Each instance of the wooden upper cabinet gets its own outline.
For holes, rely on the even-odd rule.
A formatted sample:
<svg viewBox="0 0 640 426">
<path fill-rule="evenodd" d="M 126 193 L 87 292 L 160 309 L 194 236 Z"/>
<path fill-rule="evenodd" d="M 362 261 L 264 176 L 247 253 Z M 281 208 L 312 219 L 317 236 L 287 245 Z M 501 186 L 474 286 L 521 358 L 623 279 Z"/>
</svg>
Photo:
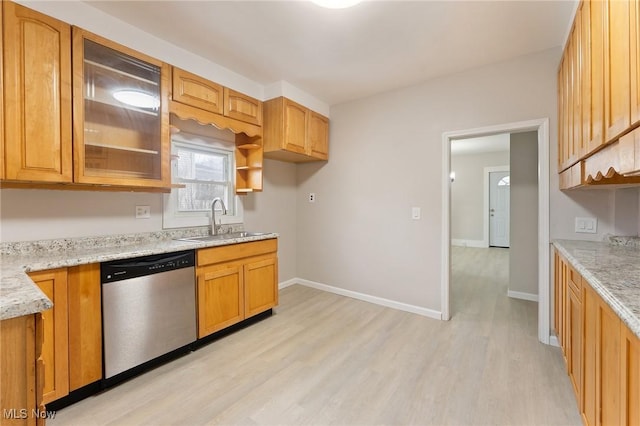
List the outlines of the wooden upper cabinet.
<svg viewBox="0 0 640 426">
<path fill-rule="evenodd" d="M 630 24 L 630 1 L 607 0 L 604 12 L 604 33 L 605 37 L 604 72 L 605 87 L 604 92 L 604 116 L 605 138 L 606 142 L 612 142 L 629 128 L 631 111 L 630 102 L 631 93 L 630 86 L 630 37 L 631 33 Z"/>
<path fill-rule="evenodd" d="M 3 54 L 0 54 L 0 180 L 5 179 L 5 143 L 4 120 L 4 65 Z M 0 4 L 0 47 L 4 50 L 5 48 L 3 40 L 4 27 L 3 4 Z"/>
<path fill-rule="evenodd" d="M 568 69 L 568 55 L 564 54 L 562 58 L 558 72 L 558 165 L 558 171 L 559 173 L 569 167 L 569 151 L 568 147 L 569 143 L 569 107 L 570 103 L 569 98 Z"/>
<path fill-rule="evenodd" d="M 260 126 L 262 126 L 262 121 L 263 111 L 262 102 L 256 99 L 225 87 L 224 90 L 224 115 L 228 117 Z"/>
<path fill-rule="evenodd" d="M 589 66 L 585 68 L 586 74 L 583 83 L 584 103 L 587 113 L 583 116 L 586 126 L 586 134 L 587 154 L 597 150 L 604 142 L 604 37 L 603 20 L 605 3 L 600 0 L 584 1 L 584 7 L 589 18 L 582 17 L 586 30 L 585 35 L 588 48 L 584 50 Z"/>
<path fill-rule="evenodd" d="M 636 126 L 640 124 L 640 6 L 637 1 L 630 1 L 630 33 L 631 37 L 630 52 L 630 75 L 631 117 L 631 127 Z"/>
<path fill-rule="evenodd" d="M 265 120 L 264 125 L 264 146 L 265 156 L 279 160 L 294 162 L 303 162 L 323 160 L 328 160 L 328 131 L 329 119 L 295 102 L 283 97 L 279 97 L 265 102 L 264 107 Z"/>
<path fill-rule="evenodd" d="M 179 129 L 183 126 L 182 121 L 194 121 L 202 125 L 212 125 L 218 129 L 230 131 L 235 134 L 236 154 L 236 184 L 235 191 L 239 194 L 262 191 L 263 184 L 262 173 L 263 154 L 262 143 L 262 134 L 263 106 L 261 101 L 225 87 L 186 71 L 173 67 L 172 76 L 172 101 L 170 105 L 170 111 L 178 120 L 171 122 Z"/>
<path fill-rule="evenodd" d="M 286 150 L 303 154 L 306 154 L 306 138 L 307 128 L 308 110 L 304 107 L 285 98 L 283 101 L 283 146 Z"/>
<path fill-rule="evenodd" d="M 579 9 L 576 14 L 576 21 L 570 34 L 560 66 L 558 79 L 560 84 L 559 91 L 559 104 L 560 112 L 558 149 L 559 157 L 559 173 L 577 162 L 582 151 L 582 142 L 581 100 L 582 96 L 580 82 L 580 57 L 581 15 Z"/>
<path fill-rule="evenodd" d="M 71 81 L 71 28 L 68 24 L 8 1 L 3 1 L 3 44 L 2 48 L 4 72 L 3 80 L 4 112 L 4 178 L 8 180 L 50 182 L 72 182 Z"/>
<path fill-rule="evenodd" d="M 572 73 L 573 118 L 572 123 L 572 129 L 573 135 L 572 139 L 571 162 L 574 163 L 584 154 L 584 142 L 582 118 L 583 109 L 582 98 L 582 65 L 581 50 L 583 42 L 582 37 L 582 8 L 579 8 L 576 14 L 575 25 L 572 37 L 571 53 Z"/>
<path fill-rule="evenodd" d="M 170 67 L 163 62 L 80 29 L 73 27 L 74 103 L 74 153 L 75 181 L 81 183 L 118 185 L 136 187 L 170 187 L 170 146 L 168 102 L 168 90 Z"/>
<path fill-rule="evenodd" d="M 618 146 L 619 172 L 623 174 L 631 174 L 636 175 L 640 174 L 640 128 L 636 128 L 636 129 L 620 138 L 619 142 L 617 142 Z"/>
<path fill-rule="evenodd" d="M 223 114 L 224 110 L 224 99 L 223 86 L 173 66 L 172 77 L 172 100 L 218 114 Z"/>
<path fill-rule="evenodd" d="M 311 110 L 309 118 L 309 140 L 311 155 L 316 158 L 324 160 L 328 160 L 329 148 L 329 120 L 325 117 L 312 111 Z"/>
<path fill-rule="evenodd" d="M 206 111 L 258 126 L 262 126 L 262 102 L 256 99 L 181 69 L 173 66 L 172 77 L 172 100 L 176 102 Z M 236 134 L 243 130 L 230 123 L 215 121 L 216 127 L 232 128 Z M 197 120 L 206 122 L 206 118 Z"/>
<path fill-rule="evenodd" d="M 640 184 L 640 166 L 635 164 L 633 144 L 628 134 L 640 125 L 640 12 L 637 1 L 599 0 L 583 0 L 579 5 L 558 71 L 558 161 L 561 189 L 612 184 Z"/>
</svg>

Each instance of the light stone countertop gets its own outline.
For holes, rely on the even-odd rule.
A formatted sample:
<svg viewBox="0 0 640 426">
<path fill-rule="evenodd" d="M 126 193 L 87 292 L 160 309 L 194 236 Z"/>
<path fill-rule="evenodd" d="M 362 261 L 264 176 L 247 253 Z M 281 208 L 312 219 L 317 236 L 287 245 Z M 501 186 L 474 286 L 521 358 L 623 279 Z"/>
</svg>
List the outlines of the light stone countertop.
<svg viewBox="0 0 640 426">
<path fill-rule="evenodd" d="M 614 243 L 565 240 L 557 240 L 552 243 L 566 259 L 571 264 L 614 311 L 636 336 L 640 337 L 640 247 L 633 241 L 622 242 L 611 240 Z"/>
<path fill-rule="evenodd" d="M 193 228 L 188 231 L 173 231 L 115 236 L 12 243 L 3 243 L 0 247 L 0 320 L 32 314 L 51 308 L 53 304 L 30 279 L 26 272 L 39 271 L 128 258 L 210 247 L 277 238 L 277 233 L 267 233 L 253 236 L 201 242 L 178 241 L 173 239 L 205 235 L 206 230 Z"/>
</svg>

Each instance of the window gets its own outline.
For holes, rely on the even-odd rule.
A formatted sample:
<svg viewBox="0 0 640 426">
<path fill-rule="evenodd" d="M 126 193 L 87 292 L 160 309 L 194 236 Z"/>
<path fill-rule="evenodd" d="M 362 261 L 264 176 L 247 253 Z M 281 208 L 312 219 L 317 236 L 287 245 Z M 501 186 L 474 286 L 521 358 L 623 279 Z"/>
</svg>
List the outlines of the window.
<svg viewBox="0 0 640 426">
<path fill-rule="evenodd" d="M 498 182 L 498 186 L 510 186 L 510 176 L 505 176 Z"/>
<path fill-rule="evenodd" d="M 172 183 L 184 186 L 172 190 L 164 199 L 163 227 L 168 228 L 210 225 L 212 199 L 219 197 L 223 200 L 227 208 L 227 215 L 219 215 L 223 223 L 234 223 L 243 221 L 238 213 L 239 207 L 234 191 L 234 145 L 228 141 L 198 137 L 182 134 L 174 135 L 172 142 Z"/>
</svg>

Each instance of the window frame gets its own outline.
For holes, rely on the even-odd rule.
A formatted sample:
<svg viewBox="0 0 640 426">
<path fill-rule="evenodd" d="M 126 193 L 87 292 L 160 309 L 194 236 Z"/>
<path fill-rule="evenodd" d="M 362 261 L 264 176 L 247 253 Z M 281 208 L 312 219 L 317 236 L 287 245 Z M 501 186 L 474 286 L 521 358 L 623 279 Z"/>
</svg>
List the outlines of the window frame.
<svg viewBox="0 0 640 426">
<path fill-rule="evenodd" d="M 180 132 L 171 136 L 171 168 L 172 184 L 180 184 L 177 174 L 177 148 L 184 148 L 199 151 L 209 152 L 226 155 L 228 159 L 227 175 L 229 184 L 229 200 L 225 202 L 228 211 L 233 213 L 228 215 L 217 214 L 216 218 L 223 224 L 231 224 L 242 223 L 243 219 L 242 203 L 235 192 L 235 144 L 233 140 L 225 140 L 221 138 L 214 138 Z M 177 209 L 178 188 L 173 188 L 170 193 L 163 195 L 163 229 L 194 227 L 211 225 L 211 211 L 182 212 Z M 222 211 L 217 207 L 216 213 Z"/>
</svg>

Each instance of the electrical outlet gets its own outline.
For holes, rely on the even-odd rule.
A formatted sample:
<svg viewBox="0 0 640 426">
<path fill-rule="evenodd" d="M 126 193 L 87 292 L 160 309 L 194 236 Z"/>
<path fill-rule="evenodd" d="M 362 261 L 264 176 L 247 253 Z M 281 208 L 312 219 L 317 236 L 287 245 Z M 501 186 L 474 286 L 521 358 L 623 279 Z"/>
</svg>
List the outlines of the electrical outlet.
<svg viewBox="0 0 640 426">
<path fill-rule="evenodd" d="M 308 199 L 309 203 L 314 203 L 316 198 L 315 193 L 309 193 Z"/>
<path fill-rule="evenodd" d="M 575 217 L 575 233 L 597 233 L 597 218 Z"/>
<path fill-rule="evenodd" d="M 150 206 L 144 205 L 138 206 L 138 204 L 135 208 L 135 218 L 138 219 L 146 219 L 150 218 Z"/>
</svg>

